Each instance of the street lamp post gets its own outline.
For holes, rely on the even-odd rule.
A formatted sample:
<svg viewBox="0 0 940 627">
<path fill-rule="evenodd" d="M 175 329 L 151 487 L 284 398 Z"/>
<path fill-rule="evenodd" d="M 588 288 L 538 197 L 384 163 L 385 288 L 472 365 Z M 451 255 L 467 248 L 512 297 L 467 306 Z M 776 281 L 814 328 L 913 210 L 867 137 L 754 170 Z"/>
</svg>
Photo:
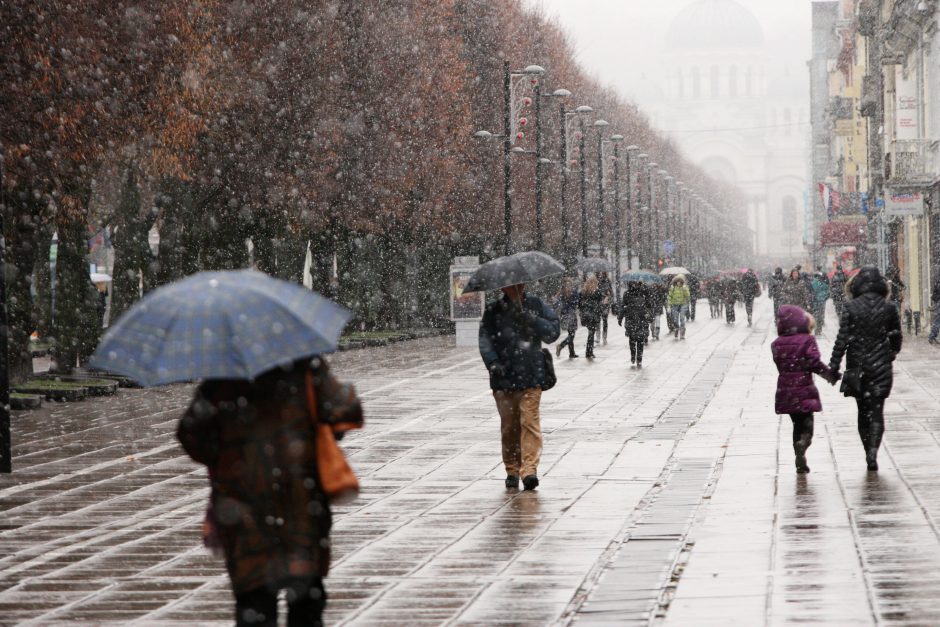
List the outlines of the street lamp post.
<svg viewBox="0 0 940 627">
<path fill-rule="evenodd" d="M 675 182 L 677 215 L 676 216 L 676 228 L 675 241 L 676 252 L 675 256 L 679 265 L 684 265 L 686 254 L 685 248 L 684 227 L 685 221 L 683 215 L 683 205 L 685 186 L 682 181 Z"/>
<path fill-rule="evenodd" d="M 564 264 L 570 271 L 575 262 L 571 246 L 571 224 L 567 204 L 567 185 L 570 168 L 575 162 L 570 156 L 570 122 L 583 115 L 593 112 L 593 108 L 587 105 L 582 105 L 571 111 L 566 111 L 563 103 L 559 108 L 559 119 L 562 131 L 560 139 L 559 154 L 559 160 L 562 165 L 561 176 L 560 201 L 560 209 L 563 234 L 562 250 Z"/>
<path fill-rule="evenodd" d="M 580 186 L 581 220 L 580 227 L 580 240 L 581 256 L 586 258 L 588 253 L 587 244 L 587 219 L 586 196 L 587 187 L 586 176 L 585 149 L 585 131 L 583 118 L 579 122 L 579 148 Z"/>
<path fill-rule="evenodd" d="M 620 188 L 619 165 L 620 158 L 619 145 L 624 139 L 624 135 L 616 134 L 611 136 L 610 140 L 613 144 L 614 155 L 613 178 L 613 196 L 615 223 L 615 274 L 614 279 L 616 300 L 619 304 L 620 296 L 620 283 L 619 278 L 621 274 L 621 253 L 622 243 L 621 239 L 622 219 L 622 213 L 620 203 Z"/>
<path fill-rule="evenodd" d="M 655 176 L 658 169 L 658 164 L 654 162 L 647 163 L 647 179 L 649 206 L 648 227 L 648 239 L 647 246 L 651 267 L 658 268 L 658 258 L 656 242 L 658 238 L 658 209 L 657 204 L 659 200 L 656 192 L 655 181 Z"/>
<path fill-rule="evenodd" d="M 542 98 L 565 98 L 571 95 L 571 92 L 565 89 L 557 89 L 550 94 L 544 94 L 537 90 L 535 102 L 536 140 L 535 157 L 536 155 L 535 189 L 536 233 L 536 249 L 541 251 L 544 247 L 544 236 L 542 203 L 543 199 L 542 180 L 542 166 L 551 161 L 542 158 L 542 151 L 543 147 L 541 121 L 541 106 Z"/>
<path fill-rule="evenodd" d="M 631 145 L 626 148 L 626 178 L 627 184 L 626 207 L 626 215 L 627 231 L 626 236 L 628 269 L 632 269 L 632 262 L 634 247 L 634 223 L 635 215 L 634 190 L 633 161 L 640 149 L 636 145 Z"/>
<path fill-rule="evenodd" d="M 604 257 L 606 253 L 604 242 L 604 228 L 605 218 L 603 186 L 604 181 L 603 144 L 604 144 L 603 131 L 610 124 L 605 120 L 599 119 L 594 121 L 593 126 L 598 131 L 597 144 L 597 172 L 596 176 L 597 182 L 596 205 L 597 222 L 598 226 L 597 233 L 598 242 L 600 250 L 600 256 Z"/>
<path fill-rule="evenodd" d="M 649 199 L 647 195 L 648 189 L 644 191 L 645 186 L 642 181 L 645 173 L 649 157 L 646 153 L 640 153 L 636 159 L 637 164 L 635 169 L 636 187 L 638 211 L 637 218 L 637 226 L 635 237 L 639 260 L 640 267 L 644 266 L 649 267 L 649 259 L 647 255 L 646 241 L 646 223 L 649 218 Z"/>
</svg>

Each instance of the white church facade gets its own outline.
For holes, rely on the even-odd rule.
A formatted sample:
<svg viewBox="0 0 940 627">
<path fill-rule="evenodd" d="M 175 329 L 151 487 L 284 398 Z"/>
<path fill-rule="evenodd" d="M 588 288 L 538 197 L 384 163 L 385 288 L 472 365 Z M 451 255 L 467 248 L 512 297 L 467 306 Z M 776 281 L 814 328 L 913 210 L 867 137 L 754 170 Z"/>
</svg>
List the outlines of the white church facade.
<svg viewBox="0 0 940 627">
<path fill-rule="evenodd" d="M 690 159 L 714 177 L 736 185 L 748 198 L 748 220 L 755 253 L 764 263 L 779 264 L 797 263 L 805 259 L 803 221 L 808 196 L 807 163 L 809 136 L 809 104 L 804 95 L 809 74 L 778 65 L 768 53 L 761 24 L 753 13 L 734 0 L 693 0 L 673 19 L 664 40 L 658 66 L 635 94 L 639 105 L 649 113 L 655 126 L 667 133 Z"/>
</svg>

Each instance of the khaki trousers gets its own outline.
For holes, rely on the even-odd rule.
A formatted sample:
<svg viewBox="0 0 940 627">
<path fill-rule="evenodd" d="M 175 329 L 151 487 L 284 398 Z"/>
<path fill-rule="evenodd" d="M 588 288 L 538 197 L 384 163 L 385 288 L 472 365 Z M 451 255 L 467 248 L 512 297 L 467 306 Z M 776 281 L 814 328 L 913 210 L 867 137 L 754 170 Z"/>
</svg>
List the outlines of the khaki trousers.
<svg viewBox="0 0 940 627">
<path fill-rule="evenodd" d="M 523 390 L 494 390 L 493 393 L 501 419 L 502 449 L 503 460 L 507 475 L 524 477 L 536 474 L 542 448 L 539 408 L 542 390 L 537 387 Z"/>
</svg>

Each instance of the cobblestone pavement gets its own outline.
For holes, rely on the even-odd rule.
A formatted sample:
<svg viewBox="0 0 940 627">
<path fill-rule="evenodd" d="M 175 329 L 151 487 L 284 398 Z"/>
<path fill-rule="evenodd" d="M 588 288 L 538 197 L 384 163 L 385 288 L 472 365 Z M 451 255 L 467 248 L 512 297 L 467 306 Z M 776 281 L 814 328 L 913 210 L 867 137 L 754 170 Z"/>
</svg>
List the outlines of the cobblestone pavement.
<svg viewBox="0 0 940 627">
<path fill-rule="evenodd" d="M 538 492 L 505 491 L 499 455 L 499 421 L 476 350 L 452 348 L 448 337 L 336 355 L 335 372 L 356 383 L 367 408 L 367 428 L 343 441 L 365 488 L 357 502 L 336 509 L 334 565 L 328 581 L 330 624 L 370 625 L 765 624 L 940 624 L 940 479 L 937 352 L 921 339 L 908 341 L 896 366 L 896 389 L 886 407 L 888 430 L 878 475 L 867 474 L 856 432 L 854 405 L 827 385 L 809 458 L 812 474 L 797 478 L 793 469 L 788 419 L 773 415 L 775 373 L 767 346 L 774 337 L 767 304 L 761 300 L 755 327 L 727 327 L 702 308 L 685 341 L 651 342 L 642 371 L 629 370 L 627 345 L 616 325 L 596 361 L 558 360 L 559 386 L 543 396 L 544 451 Z M 122 391 L 115 397 L 14 415 L 14 474 L 0 477 L 0 624 L 230 625 L 233 602 L 220 563 L 202 549 L 199 534 L 207 493 L 205 472 L 183 455 L 172 434 L 192 388 Z M 821 349 L 827 355 L 833 329 L 827 327 Z"/>
</svg>

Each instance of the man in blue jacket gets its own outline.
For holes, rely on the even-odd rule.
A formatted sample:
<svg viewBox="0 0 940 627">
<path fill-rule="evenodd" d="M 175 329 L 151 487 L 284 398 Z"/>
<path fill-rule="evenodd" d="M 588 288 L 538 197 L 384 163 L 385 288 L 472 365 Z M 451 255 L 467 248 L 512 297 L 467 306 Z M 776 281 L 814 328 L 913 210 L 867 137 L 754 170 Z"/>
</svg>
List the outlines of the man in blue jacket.
<svg viewBox="0 0 940 627">
<path fill-rule="evenodd" d="M 558 339 L 560 332 L 560 322 L 555 312 L 538 297 L 525 294 L 525 285 L 519 284 L 502 288 L 503 298 L 487 305 L 479 330 L 479 349 L 490 376 L 490 383 L 501 419 L 502 453 L 507 476 L 505 486 L 511 489 L 518 488 L 520 475 L 525 490 L 534 490 L 539 484 L 537 469 L 542 448 L 539 408 L 541 394 L 547 380 L 546 358 L 541 349 L 542 342 L 551 343 Z"/>
</svg>

